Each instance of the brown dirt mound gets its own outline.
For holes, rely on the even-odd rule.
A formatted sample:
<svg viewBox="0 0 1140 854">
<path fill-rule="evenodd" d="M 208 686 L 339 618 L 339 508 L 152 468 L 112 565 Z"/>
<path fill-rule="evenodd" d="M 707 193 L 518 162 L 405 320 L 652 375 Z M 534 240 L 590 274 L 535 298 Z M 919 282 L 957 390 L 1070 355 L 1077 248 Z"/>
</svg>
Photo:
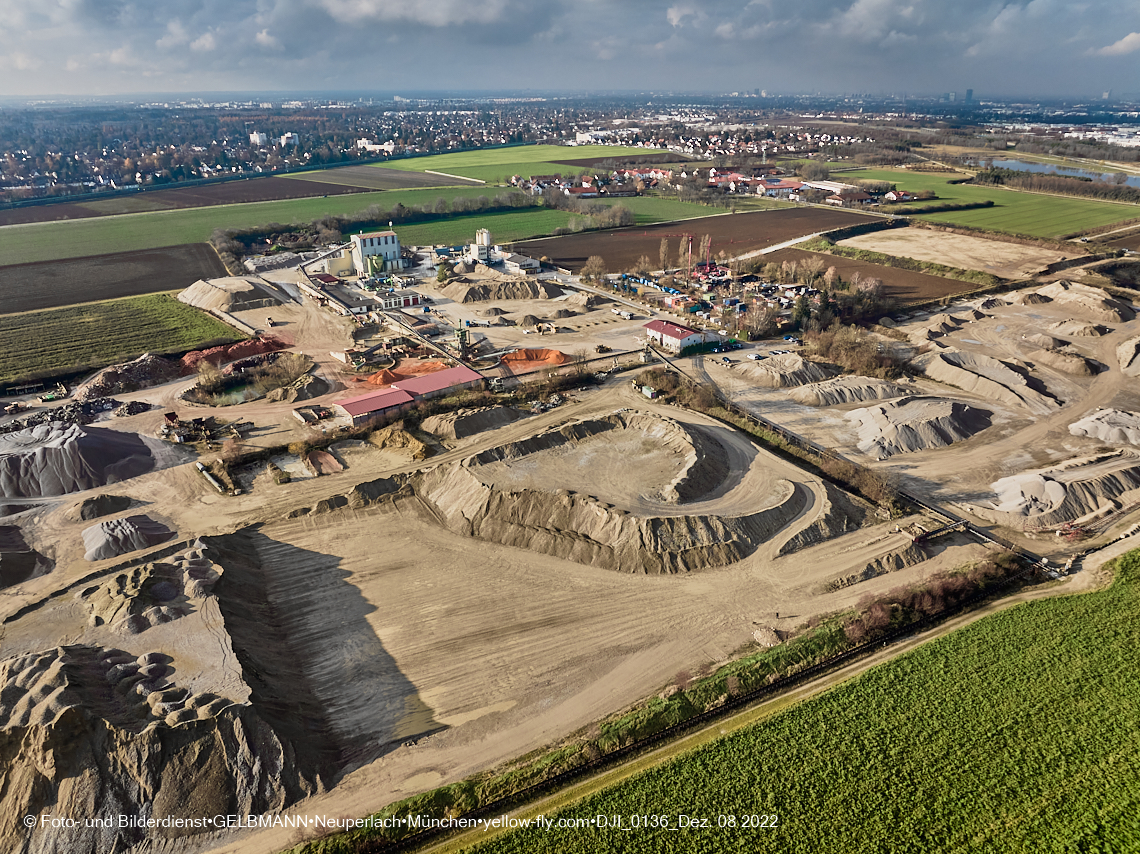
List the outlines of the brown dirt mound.
<svg viewBox="0 0 1140 854">
<path fill-rule="evenodd" d="M 1020 293 L 1012 295 L 1009 299 L 1009 303 L 1015 305 L 1034 305 L 1050 303 L 1052 299 L 1046 295 L 1035 292 L 1029 292 L 1027 293 Z"/>
<path fill-rule="evenodd" d="M 184 376 L 195 373 L 201 361 L 206 360 L 215 365 L 219 365 L 239 359 L 285 349 L 288 345 L 274 336 L 263 336 L 231 344 L 188 353 L 180 360 L 180 374 Z"/>
<path fill-rule="evenodd" d="M 524 373 L 546 367 L 552 367 L 564 364 L 568 361 L 568 357 L 560 351 L 551 349 L 538 348 L 528 349 L 523 348 L 504 355 L 502 359 L 502 364 L 514 373 Z"/>
<path fill-rule="evenodd" d="M 495 317 L 503 315 L 507 313 L 503 309 L 496 307 L 492 307 L 479 310 L 475 313 L 482 317 Z"/>
<path fill-rule="evenodd" d="M 333 455 L 326 451 L 320 450 L 310 452 L 306 457 L 305 461 L 309 468 L 318 476 L 323 475 L 332 474 L 343 471 L 344 467 Z"/>
<path fill-rule="evenodd" d="M 368 384 L 383 387 L 402 380 L 433 373 L 447 369 L 449 365 L 440 361 L 417 361 L 407 360 L 402 362 L 394 369 L 383 369 L 369 376 L 365 380 Z"/>
<path fill-rule="evenodd" d="M 422 460 L 426 458 L 429 452 L 428 446 L 404 429 L 403 422 L 397 422 L 373 433 L 368 437 L 368 441 L 379 449 L 406 449 L 411 453 L 413 460 Z"/>
<path fill-rule="evenodd" d="M 1059 349 L 1053 348 L 1038 351 L 1031 356 L 1037 361 L 1065 373 L 1088 377 L 1095 376 L 1098 372 L 1096 364 L 1085 358 L 1078 353 L 1065 349 Z"/>
<path fill-rule="evenodd" d="M 512 407 L 503 406 L 459 410 L 455 412 L 432 416 L 423 421 L 422 428 L 426 431 L 440 437 L 452 439 L 463 439 L 481 432 L 508 424 L 525 417 L 526 413 Z"/>
<path fill-rule="evenodd" d="M 513 280 L 499 281 L 494 280 L 481 284 L 474 284 L 462 282 L 449 283 L 442 290 L 443 295 L 458 303 L 468 303 L 495 300 L 522 300 L 549 299 L 563 295 L 562 290 L 556 285 L 545 281 L 529 280 Z"/>
<path fill-rule="evenodd" d="M 536 316 L 531 314 L 527 314 L 518 319 L 517 320 L 517 325 L 524 327 L 533 327 L 538 325 L 542 320 Z"/>
<path fill-rule="evenodd" d="M 1110 328 L 1102 325 L 1086 323 L 1078 320 L 1067 320 L 1050 325 L 1049 329 L 1059 334 L 1074 337 L 1099 337 L 1112 332 Z"/>
<path fill-rule="evenodd" d="M 179 376 L 181 368 L 180 364 L 153 354 L 145 354 L 130 362 L 110 366 L 100 371 L 94 376 L 80 385 L 75 392 L 75 398 L 82 401 L 140 390 L 172 380 Z"/>
<path fill-rule="evenodd" d="M 178 295 L 177 299 L 181 302 L 201 309 L 225 312 L 232 312 L 256 308 L 272 307 L 280 304 L 280 300 L 262 286 L 255 278 L 227 277 L 225 278 L 197 281 Z"/>
<path fill-rule="evenodd" d="M 559 309 L 554 313 L 553 317 L 560 319 L 563 319 L 576 316 L 576 313 L 567 309 Z"/>
</svg>

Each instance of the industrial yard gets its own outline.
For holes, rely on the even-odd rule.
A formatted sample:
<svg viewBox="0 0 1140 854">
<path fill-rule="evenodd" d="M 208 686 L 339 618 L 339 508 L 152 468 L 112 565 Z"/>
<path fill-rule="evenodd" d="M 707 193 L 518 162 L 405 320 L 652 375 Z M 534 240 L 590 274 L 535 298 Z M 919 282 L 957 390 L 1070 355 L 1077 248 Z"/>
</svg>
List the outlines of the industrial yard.
<svg viewBox="0 0 1140 854">
<path fill-rule="evenodd" d="M 986 559 L 995 547 L 970 531 L 998 533 L 1058 571 L 1084 542 L 1103 543 L 1127 530 L 1140 497 L 1140 392 L 1134 390 L 1140 328 L 1130 296 L 1057 275 L 997 293 L 898 311 L 870 326 L 873 345 L 903 366 L 895 377 L 860 376 L 813 355 L 810 342 L 791 334 L 750 342 L 729 337 L 718 322 L 764 289 L 717 301 L 720 313 L 682 314 L 663 284 L 646 300 L 615 279 L 592 282 L 496 243 L 484 229 L 463 246 L 402 246 L 398 229 L 351 235 L 347 242 L 293 258 L 251 258 L 249 275 L 203 278 L 179 293 L 180 306 L 228 323 L 244 340 L 169 356 L 146 355 L 91 376 L 62 401 L 29 391 L 0 423 L 4 678 L 23 698 L 2 708 L 4 729 L 53 733 L 70 714 L 82 720 L 69 759 L 112 729 L 120 740 L 109 763 L 75 786 L 30 747 L 11 766 L 7 818 L 38 811 L 45 790 L 65 810 L 108 788 L 134 798 L 151 779 L 160 793 L 195 787 L 195 804 L 206 810 L 287 808 L 359 816 L 580 736 L 607 716 L 683 689 L 696 677 L 886 593 Z M 920 502 L 890 508 L 739 426 L 713 405 L 687 405 L 649 384 L 653 376 L 701 389 L 892 482 Z M 277 851 L 297 842 L 291 831 L 272 829 L 200 833 L 179 851 Z M 740 253 L 817 233 L 823 219 L 767 214 L 780 228 L 753 236 Z M 278 767 L 257 778 L 247 755 L 256 739 Z M 201 780 L 184 769 L 200 749 L 216 758 Z M 865 217 L 824 211 L 832 229 Z M 0 837 L 13 844 L 26 837 L 9 821 Z M 71 844 L 94 845 L 91 831 L 76 829 Z M 110 798 L 95 809 L 104 818 L 123 806 Z"/>
</svg>

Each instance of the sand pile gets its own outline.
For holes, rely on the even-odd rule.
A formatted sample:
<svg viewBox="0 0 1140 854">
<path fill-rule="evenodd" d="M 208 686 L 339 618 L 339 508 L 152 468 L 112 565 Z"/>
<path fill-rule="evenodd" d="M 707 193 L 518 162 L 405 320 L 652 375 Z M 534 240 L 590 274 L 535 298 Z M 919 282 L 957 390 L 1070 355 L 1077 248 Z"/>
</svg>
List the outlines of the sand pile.
<svg viewBox="0 0 1140 854">
<path fill-rule="evenodd" d="M 930 322 L 926 328 L 932 331 L 940 332 L 944 334 L 956 331 L 964 323 L 960 319 L 946 313 L 941 313 L 931 317 Z"/>
<path fill-rule="evenodd" d="M 1034 352 L 1031 357 L 1036 361 L 1049 366 L 1059 371 L 1073 375 L 1089 377 L 1094 376 L 1099 372 L 1096 363 L 1084 357 L 1067 346 L 1063 349 L 1046 349 Z"/>
<path fill-rule="evenodd" d="M 1045 391 L 1039 390 L 1040 382 L 1029 378 L 1000 361 L 988 356 L 949 349 L 917 357 L 911 364 L 932 379 L 949 384 L 999 403 L 1025 407 L 1037 414 L 1045 414 L 1060 408 L 1060 403 Z"/>
<path fill-rule="evenodd" d="M 1033 291 L 1021 292 L 1011 295 L 1008 299 L 1009 303 L 1015 305 L 1037 305 L 1049 303 L 1053 301 L 1049 296 Z"/>
<path fill-rule="evenodd" d="M 844 376 L 821 382 L 799 386 L 788 393 L 790 397 L 800 403 L 813 406 L 834 406 L 865 401 L 887 399 L 904 396 L 909 392 L 898 384 L 884 380 L 857 376 Z"/>
<path fill-rule="evenodd" d="M 1075 436 L 1083 436 L 1114 444 L 1127 444 L 1140 445 L 1140 414 L 1112 409 L 1099 409 L 1069 426 L 1069 432 Z"/>
<path fill-rule="evenodd" d="M 518 326 L 529 328 L 536 327 L 543 320 L 532 314 L 526 314 L 516 320 Z"/>
<path fill-rule="evenodd" d="M 771 357 L 761 362 L 748 362 L 747 368 L 757 384 L 775 388 L 795 387 L 830 379 L 839 372 L 832 366 L 808 361 L 795 354 L 785 354 Z"/>
<path fill-rule="evenodd" d="M 266 396 L 266 400 L 292 402 L 309 400 L 324 395 L 330 391 L 329 384 L 323 379 L 308 373 L 303 375 L 287 386 L 271 390 Z"/>
<path fill-rule="evenodd" d="M 317 476 L 332 474 L 340 472 L 344 470 L 344 466 L 329 452 L 322 450 L 315 450 L 310 452 L 305 456 L 304 461 L 308 468 Z"/>
<path fill-rule="evenodd" d="M 89 561 L 96 561 L 116 557 L 131 552 L 149 548 L 172 539 L 174 534 L 170 529 L 144 515 L 135 515 L 119 519 L 109 520 L 83 530 L 82 536 L 86 550 L 85 559 Z"/>
<path fill-rule="evenodd" d="M 567 363 L 570 359 L 563 352 L 554 349 L 536 348 L 523 348 L 503 355 L 501 360 L 503 365 L 515 374 L 521 374 L 545 368 L 558 366 Z"/>
<path fill-rule="evenodd" d="M 1140 458 L 1126 451 L 1091 458 L 1076 460 L 1064 465 L 1003 478 L 991 485 L 997 497 L 987 505 L 974 506 L 973 511 L 981 517 L 1017 528 L 1049 528 L 1068 523 L 1079 523 L 1099 517 L 1136 501 L 1140 496 Z"/>
<path fill-rule="evenodd" d="M 53 422 L 0 436 L 0 495 L 23 497 L 61 495 L 129 479 L 151 471 L 156 464 L 151 450 L 137 434 Z"/>
<path fill-rule="evenodd" d="M 928 557 L 917 544 L 911 543 L 903 548 L 886 554 L 867 563 L 860 572 L 832 579 L 824 585 L 824 590 L 829 592 L 849 587 L 861 582 L 924 562 Z"/>
<path fill-rule="evenodd" d="M 1048 329 L 1058 334 L 1073 337 L 1099 337 L 1109 333 L 1111 329 L 1102 325 L 1091 324 L 1081 321 L 1071 319 L 1052 324 Z"/>
<path fill-rule="evenodd" d="M 872 458 L 882 460 L 899 453 L 906 453 L 947 446 L 955 442 L 967 439 L 991 425 L 991 412 L 961 402 L 935 398 L 917 397 L 852 411 L 847 417 L 856 424 L 859 432 L 859 449 Z"/>
<path fill-rule="evenodd" d="M 295 747 L 281 739 L 250 705 L 177 684 L 178 662 L 158 652 L 139 653 L 90 645 L 68 645 L 14 656 L 0 662 L 0 737 L 21 747 L 9 755 L 2 772 L 5 786 L 0 847 L 9 851 L 62 851 L 173 850 L 169 829 L 120 826 L 119 815 L 172 816 L 270 813 L 324 787 L 298 774 Z M 71 827 L 26 829 L 20 820 L 23 815 L 38 815 L 49 810 L 84 818 Z M 208 832 L 210 827 L 178 831 L 181 836 Z"/>
<path fill-rule="evenodd" d="M 1126 376 L 1133 377 L 1140 376 L 1140 336 L 1136 336 L 1121 343 L 1116 350 L 1116 354 L 1121 370 Z"/>
<path fill-rule="evenodd" d="M 85 401 L 143 389 L 175 379 L 180 375 L 181 367 L 178 363 L 152 354 L 145 354 L 130 362 L 110 366 L 102 370 L 76 388 L 73 396 L 78 400 Z"/>
<path fill-rule="evenodd" d="M 180 302 L 209 311 L 217 311 L 230 313 L 250 309 L 272 307 L 280 304 L 280 300 L 254 278 L 227 277 L 218 279 L 199 280 L 181 292 L 177 298 Z"/>
<path fill-rule="evenodd" d="M 120 512 L 130 508 L 133 502 L 129 496 L 102 494 L 86 498 L 75 506 L 75 509 L 78 519 L 86 521 Z"/>
<path fill-rule="evenodd" d="M 413 460 L 424 460 L 431 450 L 420 440 L 404 429 L 403 422 L 398 422 L 371 433 L 368 440 L 371 444 L 380 449 L 407 450 L 411 455 Z"/>
<path fill-rule="evenodd" d="M 570 310 L 566 309 L 559 309 L 553 313 L 553 317 L 557 319 L 564 319 L 576 316 L 576 313 Z"/>
<path fill-rule="evenodd" d="M 552 299 L 562 295 L 563 291 L 556 285 L 549 282 L 530 279 L 488 279 L 479 283 L 457 282 L 447 284 L 442 290 L 443 295 L 457 303 L 469 303 L 496 300 L 519 300 Z"/>
<path fill-rule="evenodd" d="M 483 317 L 496 317 L 501 316 L 507 313 L 502 309 L 498 307 L 490 307 L 483 309 L 477 310 L 476 315 Z"/>
<path fill-rule="evenodd" d="M 1004 300 L 991 297 L 984 300 L 978 304 L 978 308 L 982 310 L 990 310 L 1006 306 L 1009 304 Z"/>
<path fill-rule="evenodd" d="M 1048 297 L 1079 315 L 1095 320 L 1116 323 L 1129 321 L 1135 318 L 1135 313 L 1131 307 L 1123 301 L 1110 296 L 1102 289 L 1072 282 L 1059 281 L 1038 290 L 1039 295 Z"/>
<path fill-rule="evenodd" d="M 23 582 L 34 576 L 45 574 L 51 570 L 53 562 L 29 547 L 20 528 L 15 526 L 0 526 L 0 590 Z"/>
<path fill-rule="evenodd" d="M 1039 348 L 1048 350 L 1055 349 L 1067 346 L 1067 342 L 1042 333 L 1038 333 L 1026 336 L 1023 340 Z"/>
<path fill-rule="evenodd" d="M 200 361 L 206 360 L 217 366 L 225 363 L 252 356 L 286 349 L 288 345 L 276 337 L 270 336 L 261 336 L 229 345 L 221 346 L 188 353 L 180 359 L 180 373 L 184 376 L 197 372 Z"/>
<path fill-rule="evenodd" d="M 138 634 L 156 625 L 167 623 L 187 615 L 193 611 L 186 589 L 187 577 L 177 563 L 145 563 L 119 574 L 84 596 L 89 613 L 88 621 L 91 626 L 108 625 L 112 630 L 126 634 Z M 208 594 L 219 576 L 216 571 L 204 571 L 192 593 L 199 596 Z"/>
<path fill-rule="evenodd" d="M 576 308 L 580 308 L 588 310 L 596 308 L 610 301 L 609 299 L 595 294 L 582 291 L 572 292 L 566 300 L 566 304 Z"/>
<path fill-rule="evenodd" d="M 423 421 L 421 426 L 425 431 L 446 439 L 461 440 L 484 431 L 504 426 L 526 416 L 523 411 L 507 406 L 496 406 L 462 410 L 431 416 Z"/>
</svg>

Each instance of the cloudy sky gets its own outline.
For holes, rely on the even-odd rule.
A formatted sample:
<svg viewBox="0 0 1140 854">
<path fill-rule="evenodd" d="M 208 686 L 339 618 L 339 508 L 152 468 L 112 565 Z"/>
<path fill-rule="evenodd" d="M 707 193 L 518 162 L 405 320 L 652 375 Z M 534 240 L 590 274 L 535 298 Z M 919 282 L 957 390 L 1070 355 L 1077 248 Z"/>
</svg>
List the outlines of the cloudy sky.
<svg viewBox="0 0 1140 854">
<path fill-rule="evenodd" d="M 373 90 L 390 93 L 432 90 L 665 90 L 716 92 L 760 88 L 779 93 L 826 92 L 929 93 L 973 88 L 978 96 L 1023 94 L 1081 97 L 1107 90 L 1140 91 L 1140 2 L 1134 0 L 688 0 L 132 0 L 0 0 L 0 97 L 55 94 L 102 95 L 151 92 Z"/>
</svg>

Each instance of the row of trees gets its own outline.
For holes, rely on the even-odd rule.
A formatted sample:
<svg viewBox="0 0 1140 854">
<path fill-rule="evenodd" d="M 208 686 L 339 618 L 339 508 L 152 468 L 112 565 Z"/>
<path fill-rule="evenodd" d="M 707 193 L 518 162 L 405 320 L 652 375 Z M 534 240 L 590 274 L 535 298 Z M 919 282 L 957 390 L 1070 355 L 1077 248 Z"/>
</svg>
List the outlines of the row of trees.
<svg viewBox="0 0 1140 854">
<path fill-rule="evenodd" d="M 1030 191 L 1062 194 L 1133 203 L 1140 203 L 1140 188 L 1125 186 L 1129 176 L 1121 171 L 1114 175 L 1112 182 L 1084 178 L 997 168 L 979 171 L 970 183 L 985 185 L 1002 185 Z"/>
</svg>

